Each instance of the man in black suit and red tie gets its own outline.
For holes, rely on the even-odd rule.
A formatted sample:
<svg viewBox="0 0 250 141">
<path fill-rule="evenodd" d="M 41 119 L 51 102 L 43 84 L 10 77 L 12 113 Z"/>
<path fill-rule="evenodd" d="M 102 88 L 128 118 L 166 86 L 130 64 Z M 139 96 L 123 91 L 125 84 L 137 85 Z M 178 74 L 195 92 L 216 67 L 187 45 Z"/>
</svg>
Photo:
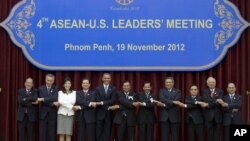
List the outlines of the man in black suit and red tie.
<svg viewBox="0 0 250 141">
<path fill-rule="evenodd" d="M 109 73 L 104 73 L 102 77 L 102 80 L 103 84 L 97 87 L 95 91 L 97 103 L 96 114 L 96 139 L 99 141 L 110 141 L 111 139 L 112 120 L 112 111 L 109 110 L 109 106 L 110 106 L 114 103 L 116 99 L 116 95 L 117 91 L 116 92 L 116 87 L 110 84 L 111 82 L 111 74 Z"/>
<path fill-rule="evenodd" d="M 57 86 L 54 85 L 55 80 L 55 76 L 52 74 L 47 74 L 45 78 L 45 85 L 39 87 L 38 92 L 39 90 L 39 96 L 38 101 L 40 101 L 41 102 L 39 114 L 39 141 L 54 141 L 56 140 L 57 116 L 57 109 L 58 105 L 59 105 L 57 101 L 58 99 L 58 90 Z"/>
<path fill-rule="evenodd" d="M 118 141 L 124 141 L 125 136 L 124 135 L 127 128 L 128 137 L 128 141 L 135 141 L 135 132 L 136 120 L 135 107 L 138 107 L 140 104 L 140 102 L 137 102 L 137 97 L 135 93 L 131 91 L 131 85 L 129 81 L 125 81 L 123 84 L 122 88 L 124 90 L 118 93 L 119 109 L 116 113 L 114 120 L 114 123 L 117 124 L 117 133 Z"/>
<path fill-rule="evenodd" d="M 179 108 L 181 96 L 181 91 L 178 89 L 174 88 L 174 79 L 171 77 L 167 77 L 165 80 L 165 88 L 162 88 L 159 95 L 160 101 L 155 101 L 157 105 L 161 107 L 160 109 L 160 113 L 161 131 L 161 140 L 164 141 L 169 141 L 170 135 L 170 129 L 171 131 L 171 135 L 172 141 L 179 141 L 179 136 L 180 116 L 180 108 Z"/>
<path fill-rule="evenodd" d="M 218 100 L 223 98 L 223 92 L 221 89 L 217 88 L 216 87 L 216 82 L 215 78 L 211 77 L 210 76 L 207 80 L 207 88 L 203 89 L 202 94 L 202 98 L 204 102 L 200 105 L 204 108 L 204 114 L 205 122 L 207 137 L 207 141 L 219 141 L 221 137 L 220 127 L 222 122 L 222 111 L 221 106 L 218 102 Z"/>
<path fill-rule="evenodd" d="M 154 125 L 156 121 L 155 119 L 154 104 L 153 102 L 154 98 L 153 94 L 151 92 L 152 87 L 150 82 L 145 82 L 143 86 L 143 92 L 139 94 L 138 99 L 140 103 L 140 107 L 138 113 L 137 119 L 139 126 L 139 141 L 152 141 L 153 139 L 153 133 Z"/>
<path fill-rule="evenodd" d="M 95 125 L 96 119 L 95 114 L 96 102 L 95 92 L 90 90 L 90 83 L 88 78 L 84 78 L 82 81 L 82 90 L 78 91 L 77 92 L 76 100 L 76 104 L 73 108 L 76 112 L 77 133 L 77 141 L 84 141 L 86 138 L 86 132 L 88 141 L 95 141 Z"/>
<path fill-rule="evenodd" d="M 186 109 L 187 109 L 186 118 L 187 127 L 188 133 L 187 131 L 188 137 L 188 141 L 195 141 L 195 134 L 196 132 L 197 140 L 198 141 L 202 141 L 203 139 L 203 118 L 202 109 L 200 105 L 201 104 L 203 103 L 202 100 L 201 96 L 198 95 L 199 91 L 197 86 L 196 85 L 192 85 L 190 88 L 189 93 L 190 91 L 190 95 L 186 96 L 185 100 L 185 104 L 184 104 L 180 102 L 180 106 Z"/>
<path fill-rule="evenodd" d="M 17 114 L 17 119 L 19 127 L 19 141 L 32 141 L 34 140 L 33 135 L 34 131 L 33 129 L 34 123 L 37 119 L 37 109 L 35 105 L 38 104 L 37 97 L 37 91 L 34 87 L 33 89 L 33 82 L 32 78 L 27 78 L 25 82 L 25 88 L 23 88 L 19 89 L 18 94 L 18 100 L 19 106 Z"/>
<path fill-rule="evenodd" d="M 224 135 L 225 141 L 229 141 L 229 126 L 232 125 L 237 125 L 242 124 L 244 123 L 242 118 L 240 110 L 241 106 L 241 96 L 238 94 L 236 94 L 236 87 L 234 83 L 229 83 L 227 89 L 228 94 L 224 96 L 223 100 L 219 100 L 219 103 L 222 105 L 224 113 L 223 118 L 224 131 Z"/>
</svg>

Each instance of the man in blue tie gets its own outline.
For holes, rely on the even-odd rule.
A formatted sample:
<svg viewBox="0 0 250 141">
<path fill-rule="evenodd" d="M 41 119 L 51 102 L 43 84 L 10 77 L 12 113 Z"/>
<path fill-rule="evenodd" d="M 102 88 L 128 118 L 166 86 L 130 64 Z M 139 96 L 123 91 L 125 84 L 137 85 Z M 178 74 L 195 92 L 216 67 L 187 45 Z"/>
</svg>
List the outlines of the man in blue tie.
<svg viewBox="0 0 250 141">
<path fill-rule="evenodd" d="M 45 78 L 45 85 L 39 87 L 39 96 L 38 100 L 43 103 L 41 103 L 39 114 L 39 140 L 42 141 L 55 141 L 56 139 L 56 129 L 57 115 L 57 111 L 58 101 L 57 103 L 58 97 L 58 90 L 57 86 L 54 85 L 55 80 L 55 76 L 52 74 L 47 74 Z"/>
<path fill-rule="evenodd" d="M 164 141 L 169 141 L 170 133 L 170 129 L 171 131 L 172 137 L 172 141 L 179 141 L 179 136 L 180 116 L 180 109 L 179 105 L 178 105 L 181 98 L 181 91 L 178 89 L 174 88 L 174 81 L 173 77 L 167 77 L 165 80 L 165 88 L 161 88 L 159 96 L 160 100 L 161 103 L 157 102 L 157 105 L 161 107 L 160 112 L 161 132 L 161 140 Z"/>
<path fill-rule="evenodd" d="M 97 103 L 98 107 L 96 109 L 96 139 L 99 141 L 110 141 L 111 139 L 112 118 L 112 111 L 109 110 L 109 106 L 113 105 L 116 99 L 116 92 L 117 94 L 116 87 L 112 85 L 111 84 L 111 74 L 109 73 L 104 73 L 102 77 L 102 80 L 103 84 L 97 87 L 95 92 L 96 96 Z"/>
</svg>

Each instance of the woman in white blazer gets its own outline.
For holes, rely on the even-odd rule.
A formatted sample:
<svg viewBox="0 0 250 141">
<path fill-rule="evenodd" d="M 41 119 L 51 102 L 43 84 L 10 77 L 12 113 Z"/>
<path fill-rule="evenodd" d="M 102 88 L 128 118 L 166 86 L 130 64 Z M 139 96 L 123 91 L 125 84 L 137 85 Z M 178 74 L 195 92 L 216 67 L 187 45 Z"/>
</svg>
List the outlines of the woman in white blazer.
<svg viewBox="0 0 250 141">
<path fill-rule="evenodd" d="M 76 91 L 72 90 L 72 88 L 71 79 L 67 77 L 67 78 L 64 79 L 63 86 L 62 90 L 58 92 L 58 101 L 59 105 L 57 123 L 57 134 L 59 134 L 59 140 L 62 141 L 71 141 L 71 137 L 73 132 L 73 126 L 74 112 L 73 107 L 76 101 Z"/>
</svg>

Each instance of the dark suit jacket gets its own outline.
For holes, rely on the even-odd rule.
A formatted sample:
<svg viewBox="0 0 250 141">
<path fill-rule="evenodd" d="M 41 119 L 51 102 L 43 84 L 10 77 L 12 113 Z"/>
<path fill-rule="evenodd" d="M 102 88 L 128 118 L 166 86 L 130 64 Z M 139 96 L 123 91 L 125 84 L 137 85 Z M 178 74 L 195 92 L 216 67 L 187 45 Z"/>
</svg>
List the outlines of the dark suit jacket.
<svg viewBox="0 0 250 141">
<path fill-rule="evenodd" d="M 137 97 L 135 93 L 134 92 L 130 92 L 128 96 L 130 97 L 126 98 L 126 94 L 125 96 L 124 92 L 119 92 L 118 95 L 118 99 L 120 108 L 119 109 L 116 113 L 114 120 L 114 123 L 119 124 L 121 124 L 124 119 L 123 115 L 124 116 L 128 117 L 127 118 L 127 122 L 128 126 L 135 126 L 136 124 L 136 120 L 135 107 L 131 104 L 136 101 L 137 101 Z"/>
<path fill-rule="evenodd" d="M 111 113 L 108 111 L 108 107 L 112 105 L 114 104 L 112 103 L 114 103 L 116 99 L 116 95 L 117 91 L 116 92 L 116 87 L 112 86 L 114 85 L 109 85 L 108 91 L 106 95 L 105 92 L 105 90 L 103 85 L 101 85 L 97 87 L 95 92 L 96 96 L 97 103 L 98 102 L 103 101 L 104 106 L 98 106 L 96 110 L 96 116 L 98 120 L 104 120 L 105 117 L 107 113 Z"/>
<path fill-rule="evenodd" d="M 138 99 L 141 103 L 142 102 L 146 103 L 146 106 L 142 106 L 139 108 L 137 120 L 139 124 L 146 124 L 144 123 L 154 124 L 156 120 L 155 119 L 154 105 L 153 102 L 152 104 L 150 99 L 154 99 L 153 95 L 151 94 L 150 93 L 148 98 L 144 92 L 143 92 L 139 94 Z"/>
<path fill-rule="evenodd" d="M 31 103 L 36 101 L 38 96 L 37 95 L 37 90 L 33 88 L 30 90 L 29 94 L 27 93 L 25 88 L 21 88 L 23 89 L 19 89 L 18 94 L 18 98 L 19 106 L 17 114 L 17 119 L 18 121 L 22 121 L 24 120 L 24 116 L 27 109 L 27 113 L 29 120 L 30 121 L 36 121 L 37 119 L 37 111 L 36 106 Z"/>
<path fill-rule="evenodd" d="M 48 92 L 46 85 L 44 85 L 39 87 L 39 96 L 40 98 L 44 98 L 44 102 L 41 103 L 39 114 L 39 119 L 44 119 L 49 112 L 50 116 L 49 114 L 50 118 L 55 119 L 57 118 L 57 107 L 53 106 L 53 102 L 58 101 L 58 88 L 54 85 L 52 85 L 52 86 L 49 93 Z"/>
<path fill-rule="evenodd" d="M 240 110 L 241 106 L 241 96 L 237 94 L 235 94 L 232 100 L 232 102 L 229 95 L 225 95 L 224 98 L 224 102 L 228 103 L 229 106 L 224 108 L 223 107 L 224 114 L 223 119 L 223 123 L 225 126 L 229 126 L 231 124 L 231 120 L 233 116 L 234 123 L 237 124 L 243 124 L 243 122 L 241 114 L 238 110 L 238 112 L 232 112 L 233 109 L 237 109 Z"/>
<path fill-rule="evenodd" d="M 172 101 L 179 101 L 181 98 L 181 91 L 177 89 L 173 88 L 169 93 L 168 89 L 164 88 L 160 90 L 160 95 L 159 93 L 160 101 L 162 102 L 167 106 L 165 107 L 160 108 L 160 121 L 163 122 L 167 121 L 168 119 L 173 123 L 179 123 L 180 121 L 180 108 L 174 104 L 173 103 Z"/>
<path fill-rule="evenodd" d="M 211 92 L 209 88 L 205 88 L 202 92 L 202 97 L 203 101 L 209 104 L 209 107 L 204 110 L 205 121 L 211 121 L 214 117 L 217 123 L 221 123 L 222 121 L 222 114 L 221 105 L 215 101 L 217 100 L 215 99 L 223 99 L 223 91 L 221 89 L 217 88 L 215 88 L 214 97 L 211 97 Z"/>
<path fill-rule="evenodd" d="M 200 101 L 202 100 L 201 96 L 197 96 L 194 98 L 191 97 L 193 96 L 186 96 L 185 101 L 185 102 L 187 105 L 187 114 L 186 112 L 187 122 L 189 122 L 189 120 L 190 116 L 192 118 L 194 123 L 197 124 L 202 124 L 203 122 L 203 118 L 202 109 L 199 105 L 195 104 L 196 101 Z"/>
<path fill-rule="evenodd" d="M 95 92 L 93 91 L 88 91 L 88 93 L 87 93 L 85 97 L 85 95 L 83 91 L 84 90 L 79 90 L 81 91 L 77 91 L 76 104 L 76 105 L 80 105 L 81 106 L 81 110 L 77 111 L 76 114 L 76 121 L 83 121 L 85 119 L 86 122 L 89 123 L 94 123 L 96 121 L 95 118 L 95 109 L 93 107 L 89 107 L 90 102 L 94 102 L 96 101 Z"/>
</svg>

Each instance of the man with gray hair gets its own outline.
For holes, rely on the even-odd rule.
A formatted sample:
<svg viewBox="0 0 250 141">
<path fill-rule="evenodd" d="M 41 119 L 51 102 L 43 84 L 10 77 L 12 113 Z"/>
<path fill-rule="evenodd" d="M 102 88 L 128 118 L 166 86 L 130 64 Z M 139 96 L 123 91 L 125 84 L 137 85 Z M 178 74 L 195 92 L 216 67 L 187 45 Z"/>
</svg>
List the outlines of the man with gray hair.
<svg viewBox="0 0 250 141">
<path fill-rule="evenodd" d="M 229 130 L 229 126 L 232 125 L 236 125 L 243 124 L 243 121 L 240 110 L 242 102 L 241 100 L 241 96 L 238 94 L 236 94 L 236 87 L 234 83 L 229 83 L 227 87 L 227 90 L 228 94 L 224 96 L 223 100 L 221 99 L 217 101 L 222 105 L 224 113 L 223 118 L 224 131 L 224 135 L 225 141 L 229 141 L 229 134 L 230 134 Z"/>
<path fill-rule="evenodd" d="M 219 141 L 221 137 L 220 136 L 220 128 L 222 121 L 222 108 L 218 101 L 223 98 L 223 90 L 216 88 L 216 82 L 215 78 L 211 77 L 210 76 L 207 80 L 207 88 L 203 89 L 202 94 L 202 98 L 204 102 L 203 102 L 201 106 L 204 108 L 204 112 L 205 124 L 207 136 L 207 141 Z"/>
<path fill-rule="evenodd" d="M 55 80 L 55 76 L 52 74 L 47 74 L 45 78 L 45 85 L 39 87 L 38 92 L 39 90 L 39 96 L 38 101 L 41 102 L 42 102 L 40 107 L 39 116 L 39 140 L 42 141 L 55 141 L 56 139 L 56 131 L 57 113 L 58 101 L 57 103 L 58 97 L 58 89 L 54 84 Z"/>
</svg>

